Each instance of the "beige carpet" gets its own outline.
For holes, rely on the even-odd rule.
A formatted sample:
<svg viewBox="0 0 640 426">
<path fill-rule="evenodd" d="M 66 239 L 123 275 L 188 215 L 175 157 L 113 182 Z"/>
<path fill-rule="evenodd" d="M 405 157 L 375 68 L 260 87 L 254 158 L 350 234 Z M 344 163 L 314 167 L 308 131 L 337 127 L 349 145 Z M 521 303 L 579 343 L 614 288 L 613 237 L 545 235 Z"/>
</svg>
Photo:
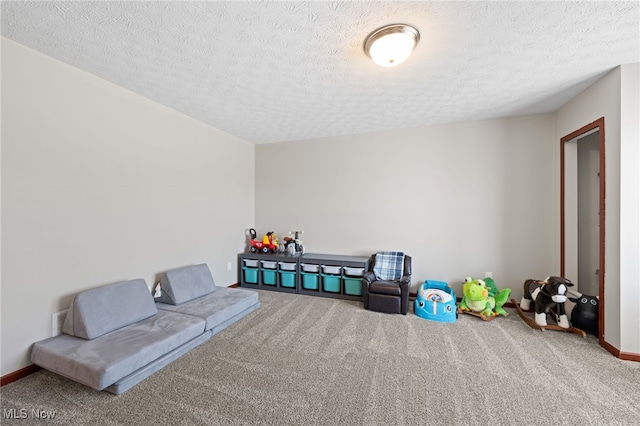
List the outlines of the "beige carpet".
<svg viewBox="0 0 640 426">
<path fill-rule="evenodd" d="M 602 349 L 594 336 L 583 338 L 569 333 L 532 330 L 511 309 L 508 317 L 486 322 L 472 316 L 461 316 L 455 324 L 429 322 L 410 313 L 406 316 L 366 312 L 359 302 L 259 291 L 263 307 L 120 396 L 95 391 L 44 370 L 1 389 L 2 424 L 44 424 L 34 416 L 39 410 L 56 412 L 48 424 L 73 425 L 122 425 L 126 424 L 199 425 L 266 424 L 277 425 L 461 425 L 490 424 L 505 425 L 640 425 L 640 363 L 621 361 Z M 24 420 L 7 419 L 12 414 L 27 413 Z"/>
</svg>

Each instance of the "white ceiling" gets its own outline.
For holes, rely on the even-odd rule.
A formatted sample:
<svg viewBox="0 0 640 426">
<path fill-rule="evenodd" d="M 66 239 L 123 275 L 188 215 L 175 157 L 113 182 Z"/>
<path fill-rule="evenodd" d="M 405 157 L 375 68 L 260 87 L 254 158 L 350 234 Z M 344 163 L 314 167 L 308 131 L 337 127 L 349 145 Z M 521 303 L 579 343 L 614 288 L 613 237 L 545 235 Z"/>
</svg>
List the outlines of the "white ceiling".
<svg viewBox="0 0 640 426">
<path fill-rule="evenodd" d="M 319 1 L 101 2 L 22 2 L 2 1 L 1 33 L 5 37 L 115 83 L 254 144 L 309 139 L 472 120 L 552 112 L 618 65 L 640 61 L 640 1 L 523 2 L 343 1 Z M 366 35 L 382 25 L 401 22 L 418 27 L 422 37 L 412 57 L 394 69 L 377 67 L 364 53 L 361 46 Z"/>
</svg>

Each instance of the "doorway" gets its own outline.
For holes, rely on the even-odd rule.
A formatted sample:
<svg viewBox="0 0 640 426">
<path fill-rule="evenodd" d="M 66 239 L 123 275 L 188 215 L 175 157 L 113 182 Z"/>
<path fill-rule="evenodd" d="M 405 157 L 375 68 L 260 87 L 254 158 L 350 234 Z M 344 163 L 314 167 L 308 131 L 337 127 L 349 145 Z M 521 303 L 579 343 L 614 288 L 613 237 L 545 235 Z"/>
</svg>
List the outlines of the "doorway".
<svg viewBox="0 0 640 426">
<path fill-rule="evenodd" d="M 574 289 L 583 294 L 598 296 L 598 332 L 601 345 L 604 341 L 604 274 L 605 198 L 605 155 L 604 118 L 601 118 L 561 138 L 561 275 L 570 279 L 578 286 Z"/>
</svg>

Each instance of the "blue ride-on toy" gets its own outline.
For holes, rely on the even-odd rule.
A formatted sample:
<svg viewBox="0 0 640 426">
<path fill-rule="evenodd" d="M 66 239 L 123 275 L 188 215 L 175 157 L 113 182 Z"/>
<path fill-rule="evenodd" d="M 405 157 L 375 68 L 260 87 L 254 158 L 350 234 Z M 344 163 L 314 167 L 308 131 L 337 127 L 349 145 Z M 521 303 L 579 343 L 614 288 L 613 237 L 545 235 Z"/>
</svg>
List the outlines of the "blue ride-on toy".
<svg viewBox="0 0 640 426">
<path fill-rule="evenodd" d="M 433 321 L 444 322 L 455 322 L 458 316 L 456 304 L 456 298 L 455 291 L 446 282 L 430 280 L 426 280 L 419 288 L 417 294 L 414 304 L 414 311 L 417 316 Z"/>
</svg>

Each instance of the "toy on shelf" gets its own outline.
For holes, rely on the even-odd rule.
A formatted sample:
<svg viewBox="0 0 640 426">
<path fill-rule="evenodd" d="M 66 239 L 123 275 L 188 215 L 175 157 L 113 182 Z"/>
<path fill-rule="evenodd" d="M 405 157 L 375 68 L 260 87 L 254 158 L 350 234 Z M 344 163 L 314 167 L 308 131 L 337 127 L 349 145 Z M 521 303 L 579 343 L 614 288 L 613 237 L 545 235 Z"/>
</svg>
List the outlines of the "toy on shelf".
<svg viewBox="0 0 640 426">
<path fill-rule="evenodd" d="M 278 251 L 287 253 L 291 255 L 300 254 L 304 254 L 304 248 L 302 244 L 302 240 L 299 238 L 299 234 L 305 233 L 302 231 L 290 231 L 289 234 L 294 234 L 294 238 L 288 237 L 284 237 L 284 243 L 281 243 L 279 247 L 278 246 Z"/>
<path fill-rule="evenodd" d="M 583 294 L 579 294 L 574 292 L 569 292 L 576 297 L 568 297 L 568 300 L 576 304 L 571 311 L 571 318 L 570 322 L 572 326 L 599 337 L 599 325 L 598 321 L 599 301 L 597 297 Z"/>
<path fill-rule="evenodd" d="M 260 251 L 264 253 L 276 252 L 278 245 L 278 241 L 276 236 L 274 232 L 269 232 L 263 236 L 261 240 L 256 239 L 257 235 L 254 228 L 249 229 L 250 239 L 249 241 L 250 245 L 250 252 L 253 253 Z"/>
<path fill-rule="evenodd" d="M 489 277 L 482 280 L 468 277 L 463 285 L 463 296 L 458 307 L 460 312 L 479 317 L 486 321 L 494 319 L 500 315 L 504 316 L 508 315 L 503 306 L 508 299 L 511 293 L 511 289 L 509 288 L 498 290 L 493 279 Z"/>
<path fill-rule="evenodd" d="M 445 282 L 440 281 L 426 280 L 418 290 L 414 305 L 414 311 L 417 316 L 430 320 L 441 322 L 455 322 L 458 316 L 455 304 L 456 302 L 456 296 L 454 290 Z"/>
<path fill-rule="evenodd" d="M 574 284 L 567 278 L 554 276 L 551 276 L 544 280 L 527 279 L 524 284 L 523 292 L 523 296 L 519 305 L 512 299 L 521 317 L 530 327 L 541 330 L 552 329 L 550 330 L 566 331 L 581 335 L 586 338 L 586 333 L 582 330 L 571 326 L 566 315 L 564 303 L 566 302 L 568 288 Z M 554 313 L 556 324 L 547 324 L 547 313 Z M 535 314 L 533 319 L 526 315 L 524 311 L 529 311 L 531 307 L 531 302 L 534 302 L 534 310 Z"/>
</svg>

